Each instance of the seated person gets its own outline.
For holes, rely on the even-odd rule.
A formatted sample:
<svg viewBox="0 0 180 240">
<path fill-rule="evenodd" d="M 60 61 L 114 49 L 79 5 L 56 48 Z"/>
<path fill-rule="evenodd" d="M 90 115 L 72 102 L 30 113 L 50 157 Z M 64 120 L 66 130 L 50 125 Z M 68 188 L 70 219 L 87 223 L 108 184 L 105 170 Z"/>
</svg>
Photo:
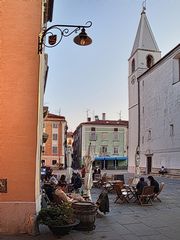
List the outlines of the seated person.
<svg viewBox="0 0 180 240">
<path fill-rule="evenodd" d="M 67 185 L 66 179 L 66 175 L 62 174 L 59 180 L 60 183 L 63 183 Z"/>
<path fill-rule="evenodd" d="M 139 181 L 136 186 L 136 195 L 141 195 L 141 194 L 145 185 L 146 187 L 148 185 L 146 181 L 145 182 L 144 177 L 141 177 Z"/>
<path fill-rule="evenodd" d="M 78 172 L 74 178 L 73 187 L 73 188 L 76 193 L 78 193 L 80 188 L 82 187 L 82 180 L 79 173 Z"/>
<path fill-rule="evenodd" d="M 93 180 L 95 180 L 95 174 L 101 174 L 101 169 L 97 166 L 96 166 L 93 173 L 92 178 L 93 176 Z"/>
<path fill-rule="evenodd" d="M 164 167 L 163 165 L 159 171 L 160 174 L 165 175 L 163 174 L 167 173 L 167 171 Z"/>
<path fill-rule="evenodd" d="M 154 193 L 158 193 L 159 191 L 159 184 L 152 176 L 148 176 L 148 180 L 150 181 L 150 186 L 154 186 Z"/>
<path fill-rule="evenodd" d="M 55 191 L 55 195 L 57 195 L 61 201 L 65 202 L 69 202 L 71 203 L 77 201 L 85 201 L 83 197 L 77 194 L 72 194 L 68 196 L 65 192 L 66 188 L 66 184 L 64 183 L 59 182 Z"/>
<path fill-rule="evenodd" d="M 52 202 L 53 200 L 54 184 L 47 184 L 47 183 L 43 185 L 42 189 L 44 189 L 47 196 L 50 201 Z"/>
<path fill-rule="evenodd" d="M 50 184 L 52 184 L 57 185 L 58 183 L 58 181 L 56 177 L 54 176 L 56 175 L 52 175 L 49 180 Z"/>
</svg>

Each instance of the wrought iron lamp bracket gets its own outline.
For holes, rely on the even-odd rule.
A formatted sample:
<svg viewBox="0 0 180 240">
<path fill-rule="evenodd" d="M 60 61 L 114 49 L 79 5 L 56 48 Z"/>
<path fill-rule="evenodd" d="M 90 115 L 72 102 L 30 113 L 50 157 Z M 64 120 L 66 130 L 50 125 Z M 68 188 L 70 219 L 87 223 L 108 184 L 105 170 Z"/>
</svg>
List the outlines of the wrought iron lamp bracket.
<svg viewBox="0 0 180 240">
<path fill-rule="evenodd" d="M 56 46 L 62 41 L 63 37 L 67 37 L 73 34 L 74 33 L 76 33 L 83 29 L 88 28 L 92 26 L 92 22 L 91 21 L 87 21 L 85 25 L 53 25 L 46 29 L 44 29 L 40 32 L 38 42 L 38 53 L 42 55 L 43 45 L 49 48 L 55 47 Z M 57 42 L 55 39 L 54 43 L 46 43 L 46 36 L 51 36 L 56 38 L 56 35 L 53 33 L 54 31 L 59 33 L 60 35 L 57 40 Z"/>
</svg>

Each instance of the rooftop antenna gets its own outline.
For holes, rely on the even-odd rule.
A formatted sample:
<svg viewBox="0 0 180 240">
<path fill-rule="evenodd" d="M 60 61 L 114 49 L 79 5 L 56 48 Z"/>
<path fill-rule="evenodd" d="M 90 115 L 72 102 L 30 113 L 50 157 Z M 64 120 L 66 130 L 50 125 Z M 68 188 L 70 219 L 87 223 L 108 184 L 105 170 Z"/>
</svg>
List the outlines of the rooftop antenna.
<svg viewBox="0 0 180 240">
<path fill-rule="evenodd" d="M 145 13 L 146 7 L 146 0 L 144 0 L 142 4 L 142 13 Z"/>
<path fill-rule="evenodd" d="M 118 112 L 119 118 L 120 121 L 121 119 L 121 109 L 119 113 Z"/>
<path fill-rule="evenodd" d="M 86 112 L 87 120 L 89 116 L 89 113 L 90 109 L 87 109 Z"/>
<path fill-rule="evenodd" d="M 60 107 L 58 113 L 60 117 L 61 114 L 61 109 Z"/>
</svg>

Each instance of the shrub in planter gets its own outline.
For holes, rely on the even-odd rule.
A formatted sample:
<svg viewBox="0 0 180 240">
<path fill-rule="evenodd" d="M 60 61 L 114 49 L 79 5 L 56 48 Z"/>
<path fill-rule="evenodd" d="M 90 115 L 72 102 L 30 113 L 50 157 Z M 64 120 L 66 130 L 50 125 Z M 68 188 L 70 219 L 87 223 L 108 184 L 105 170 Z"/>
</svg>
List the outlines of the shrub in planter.
<svg viewBox="0 0 180 240">
<path fill-rule="evenodd" d="M 71 224 L 75 222 L 74 214 L 73 213 L 73 209 L 70 203 L 65 202 L 59 205 L 53 206 L 47 208 L 41 209 L 39 213 L 37 218 L 39 223 L 44 224 L 50 226 L 59 226 Z"/>
<path fill-rule="evenodd" d="M 78 222 L 77 222 L 74 216 L 73 209 L 70 203 L 65 202 L 59 205 L 53 206 L 47 208 L 41 209 L 38 215 L 37 219 L 40 224 L 43 224 L 48 226 L 52 232 L 56 235 L 62 235 L 66 234 L 72 229 L 74 225 L 80 223 Z"/>
</svg>

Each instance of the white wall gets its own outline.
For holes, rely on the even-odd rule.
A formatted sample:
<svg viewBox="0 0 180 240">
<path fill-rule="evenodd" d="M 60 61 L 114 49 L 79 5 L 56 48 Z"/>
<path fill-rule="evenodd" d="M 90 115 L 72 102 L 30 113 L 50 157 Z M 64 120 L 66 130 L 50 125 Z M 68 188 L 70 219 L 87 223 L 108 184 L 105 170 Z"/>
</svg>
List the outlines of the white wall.
<svg viewBox="0 0 180 240">
<path fill-rule="evenodd" d="M 180 169 L 180 100 L 180 81 L 173 85 L 174 78 L 178 76 L 179 69 L 175 67 L 178 60 L 173 58 L 177 53 L 177 52 L 173 52 L 170 57 L 164 60 L 154 68 L 154 69 L 144 76 L 140 77 L 140 103 L 141 119 L 140 117 L 141 126 L 140 130 L 141 134 L 140 156 L 141 160 L 141 167 L 146 167 L 146 156 L 145 154 L 149 151 L 153 153 L 152 160 L 152 168 L 159 168 L 163 165 L 170 169 Z M 170 136 L 170 125 L 173 124 L 174 128 L 174 136 Z M 148 133 L 151 129 L 151 139 L 148 139 Z M 142 143 L 142 139 L 144 136 L 144 143 Z M 180 51 L 178 48 L 178 53 Z"/>
</svg>

